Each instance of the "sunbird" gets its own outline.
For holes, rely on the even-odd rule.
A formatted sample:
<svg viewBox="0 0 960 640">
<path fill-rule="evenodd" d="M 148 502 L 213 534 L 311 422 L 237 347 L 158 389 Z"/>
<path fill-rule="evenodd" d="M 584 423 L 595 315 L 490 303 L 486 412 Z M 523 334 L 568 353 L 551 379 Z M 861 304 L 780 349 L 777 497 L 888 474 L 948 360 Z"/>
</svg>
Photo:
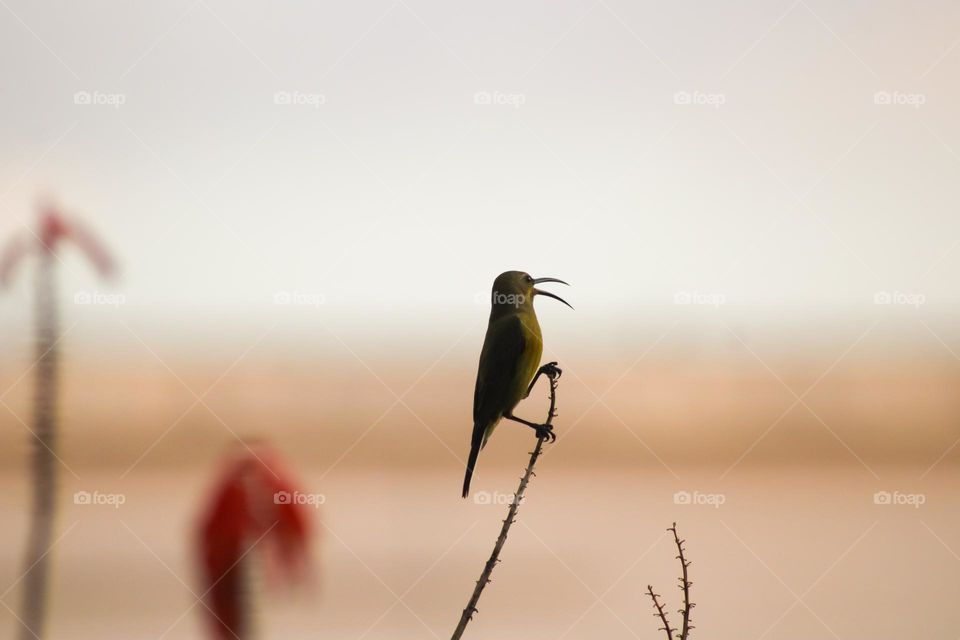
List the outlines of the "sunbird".
<svg viewBox="0 0 960 640">
<path fill-rule="evenodd" d="M 471 446 L 463 486 L 462 497 L 467 498 L 471 480 L 479 453 L 502 418 L 523 424 L 534 429 L 539 437 L 555 440 L 551 425 L 531 422 L 513 415 L 513 411 L 520 401 L 527 397 L 541 374 L 552 378 L 561 374 L 556 361 L 540 366 L 543 347 L 541 331 L 532 302 L 535 296 L 542 295 L 558 300 L 572 309 L 571 305 L 555 294 L 537 289 L 536 285 L 549 282 L 568 283 L 555 278 L 534 278 L 522 271 L 508 271 L 499 275 L 494 281 L 491 298 L 492 305 L 486 334 L 480 357 L 474 397 Z"/>
</svg>

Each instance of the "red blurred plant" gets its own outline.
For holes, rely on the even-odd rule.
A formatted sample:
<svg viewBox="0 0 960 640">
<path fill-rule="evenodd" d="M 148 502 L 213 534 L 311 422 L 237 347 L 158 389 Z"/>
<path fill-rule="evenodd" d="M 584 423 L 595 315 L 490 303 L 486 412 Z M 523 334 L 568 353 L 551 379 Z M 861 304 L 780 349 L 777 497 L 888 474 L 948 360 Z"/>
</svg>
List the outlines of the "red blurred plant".
<svg viewBox="0 0 960 640">
<path fill-rule="evenodd" d="M 115 265 L 104 248 L 87 229 L 75 221 L 67 219 L 50 203 L 40 205 L 37 228 L 13 237 L 0 255 L 0 287 L 8 285 L 16 267 L 30 254 L 36 254 L 38 261 L 35 282 L 35 385 L 32 432 L 34 437 L 31 528 L 24 560 L 23 599 L 18 619 L 21 623 L 19 637 L 24 640 L 43 639 L 47 604 L 48 563 L 55 512 L 54 504 L 57 470 L 57 389 L 59 366 L 59 332 L 55 262 L 60 245 L 67 240 L 81 248 L 103 277 L 115 273 Z"/>
<path fill-rule="evenodd" d="M 309 576 L 309 548 L 311 529 L 307 509 L 297 498 L 301 494 L 280 463 L 277 455 L 265 445 L 257 444 L 229 457 L 219 475 L 212 494 L 201 514 L 196 540 L 203 592 L 212 637 L 221 640 L 247 640 L 251 637 L 252 587 L 251 570 L 253 558 L 263 558 L 269 582 L 301 583 Z"/>
<path fill-rule="evenodd" d="M 77 245 L 87 256 L 103 277 L 115 274 L 116 265 L 101 243 L 97 239 L 85 226 L 75 220 L 67 220 L 52 203 L 44 202 L 39 208 L 37 229 L 26 234 L 19 234 L 11 239 L 0 256 L 0 285 L 7 286 L 15 269 L 22 259 L 34 251 L 41 255 L 41 263 L 47 258 L 53 258 L 60 242 L 68 240 Z"/>
</svg>

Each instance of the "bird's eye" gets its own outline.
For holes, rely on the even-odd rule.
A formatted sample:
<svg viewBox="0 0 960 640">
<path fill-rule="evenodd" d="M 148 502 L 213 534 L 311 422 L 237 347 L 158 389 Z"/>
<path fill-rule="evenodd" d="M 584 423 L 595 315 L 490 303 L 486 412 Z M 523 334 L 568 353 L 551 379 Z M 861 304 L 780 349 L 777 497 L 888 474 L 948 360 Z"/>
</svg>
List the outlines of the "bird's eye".
<svg viewBox="0 0 960 640">
<path fill-rule="evenodd" d="M 533 282 L 533 278 L 529 275 L 526 275 L 525 278 L 526 282 L 531 283 Z"/>
</svg>

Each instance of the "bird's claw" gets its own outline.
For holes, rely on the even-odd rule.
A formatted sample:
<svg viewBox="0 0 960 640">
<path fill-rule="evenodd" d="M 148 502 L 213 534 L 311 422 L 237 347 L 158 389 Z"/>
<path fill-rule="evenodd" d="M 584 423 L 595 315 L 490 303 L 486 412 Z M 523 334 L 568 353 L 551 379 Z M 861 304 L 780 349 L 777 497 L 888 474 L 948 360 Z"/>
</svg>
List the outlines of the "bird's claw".
<svg viewBox="0 0 960 640">
<path fill-rule="evenodd" d="M 557 365 L 558 363 L 554 361 L 543 365 L 540 369 L 540 372 L 548 377 L 552 381 L 559 379 L 562 374 L 562 370 Z"/>
<path fill-rule="evenodd" d="M 543 424 L 536 427 L 536 433 L 537 437 L 544 440 L 548 443 L 553 443 L 556 439 L 556 435 L 553 430 L 553 426 L 549 424 Z"/>
</svg>

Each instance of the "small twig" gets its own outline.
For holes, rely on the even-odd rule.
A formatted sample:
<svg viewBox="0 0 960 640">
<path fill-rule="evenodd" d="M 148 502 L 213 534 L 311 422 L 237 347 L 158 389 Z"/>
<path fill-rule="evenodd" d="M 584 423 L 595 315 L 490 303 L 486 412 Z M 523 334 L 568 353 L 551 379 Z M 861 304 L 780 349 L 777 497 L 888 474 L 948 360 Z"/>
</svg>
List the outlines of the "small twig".
<svg viewBox="0 0 960 640">
<path fill-rule="evenodd" d="M 682 569 L 682 575 L 679 579 L 680 583 L 680 588 L 683 593 L 683 608 L 679 610 L 683 617 L 680 640 L 687 640 L 690 629 L 694 628 L 691 623 L 691 611 L 695 604 L 690 601 L 690 587 L 693 583 L 688 580 L 688 568 L 691 563 L 685 558 L 683 545 L 685 541 L 679 538 L 676 528 L 676 522 L 668 530 L 672 532 L 678 551 L 677 559 L 680 561 Z"/>
<path fill-rule="evenodd" d="M 671 628 L 662 604 L 657 600 L 660 596 L 654 593 L 653 590 L 652 585 L 648 585 L 648 590 L 647 592 L 651 599 L 656 610 L 654 617 L 659 617 L 663 625 L 660 629 L 666 632 L 668 640 L 674 640 L 674 630 Z"/>
<path fill-rule="evenodd" d="M 647 593 L 650 597 L 656 610 L 654 617 L 659 617 L 663 624 L 661 628 L 667 635 L 669 640 L 688 640 L 690 630 L 695 628 L 692 624 L 691 610 L 695 605 L 690 599 L 690 588 L 692 584 L 688 577 L 688 568 L 692 562 L 686 560 L 684 546 L 685 540 L 680 539 L 676 529 L 676 523 L 666 530 L 672 532 L 678 552 L 677 558 L 680 562 L 682 571 L 680 580 L 680 588 L 683 593 L 683 607 L 677 611 L 682 615 L 682 625 L 679 631 L 670 626 L 663 607 L 659 600 L 659 595 L 653 592 L 652 586 L 648 585 Z"/>
<path fill-rule="evenodd" d="M 485 587 L 491 581 L 490 577 L 494 568 L 499 561 L 499 555 L 506 541 L 509 530 L 516 518 L 518 507 L 522 500 L 529 481 L 534 474 L 534 467 L 542 451 L 542 445 L 547 437 L 545 434 L 538 437 L 537 442 L 510 506 L 491 554 L 486 563 L 469 601 L 452 636 L 451 640 L 457 640 L 461 638 L 469 622 L 477 611 L 476 606 Z M 558 376 L 549 377 L 550 383 L 550 403 L 547 420 L 544 424 L 551 425 L 555 416 L 557 380 Z"/>
</svg>

